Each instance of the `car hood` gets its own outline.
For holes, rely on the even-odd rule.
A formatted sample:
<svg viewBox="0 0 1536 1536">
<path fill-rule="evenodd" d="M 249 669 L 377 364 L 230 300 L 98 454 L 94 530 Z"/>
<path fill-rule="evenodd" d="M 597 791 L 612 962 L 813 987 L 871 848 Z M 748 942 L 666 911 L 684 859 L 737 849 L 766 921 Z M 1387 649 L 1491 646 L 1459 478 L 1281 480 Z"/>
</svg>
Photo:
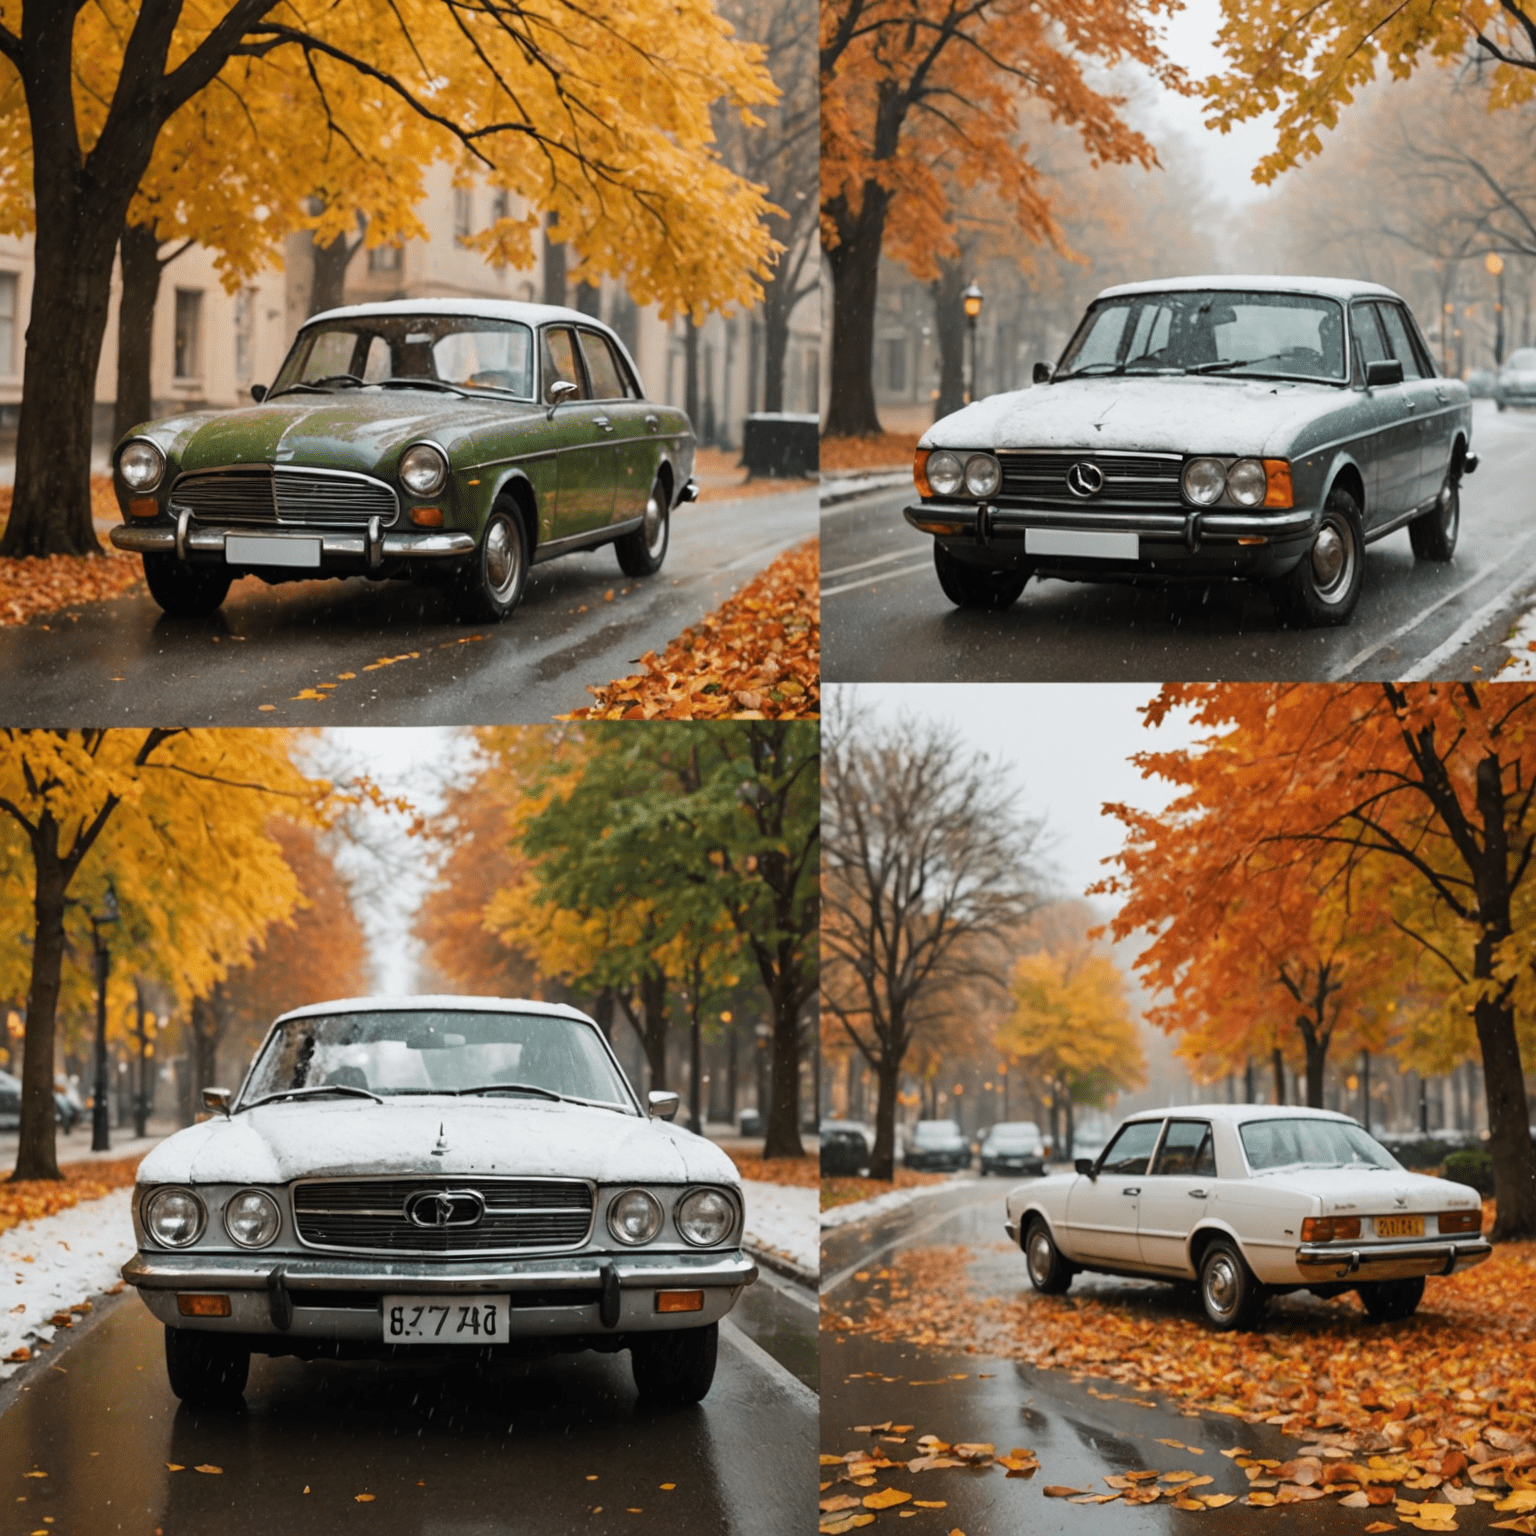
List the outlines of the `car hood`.
<svg viewBox="0 0 1536 1536">
<path fill-rule="evenodd" d="M 1298 428 L 1324 412 L 1359 400 L 1352 392 L 1320 384 L 1207 377 L 1081 379 L 988 397 L 936 422 L 920 439 L 919 447 L 1011 448 L 1077 448 L 1262 455 L 1267 449 L 1287 443 Z"/>
<path fill-rule="evenodd" d="M 1293 1169 L 1258 1174 L 1240 1184 L 1322 1201 L 1322 1214 L 1364 1214 L 1429 1213 L 1444 1209 L 1480 1206 L 1480 1195 L 1470 1186 L 1404 1170 L 1369 1172 L 1347 1169 Z"/>
<path fill-rule="evenodd" d="M 219 413 L 196 412 L 155 422 L 141 433 L 161 444 L 185 473 L 237 464 L 296 464 L 369 473 L 412 441 L 430 437 L 454 457 L 456 449 L 473 448 L 478 435 L 502 431 L 514 420 L 541 416 L 536 405 L 500 400 L 485 402 L 447 394 L 391 390 L 318 396 L 300 393 L 257 405 Z"/>
<path fill-rule="evenodd" d="M 276 1103 L 194 1125 L 171 1136 L 146 1156 L 137 1173 L 140 1183 L 281 1183 L 314 1175 L 481 1175 L 578 1177 L 603 1182 L 708 1182 L 737 1185 L 740 1179 L 731 1160 L 711 1143 L 669 1123 L 583 1106 L 541 1102 L 443 1099 L 375 1102 L 363 1100 Z"/>
</svg>

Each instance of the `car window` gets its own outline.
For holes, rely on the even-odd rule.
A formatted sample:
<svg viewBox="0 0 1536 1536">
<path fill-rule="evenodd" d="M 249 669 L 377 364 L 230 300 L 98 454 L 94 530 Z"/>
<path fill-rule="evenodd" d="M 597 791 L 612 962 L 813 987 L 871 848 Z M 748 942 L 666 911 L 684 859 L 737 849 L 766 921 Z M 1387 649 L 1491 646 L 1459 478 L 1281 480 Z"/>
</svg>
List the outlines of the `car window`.
<svg viewBox="0 0 1536 1536">
<path fill-rule="evenodd" d="M 1240 1136 L 1249 1165 L 1256 1172 L 1285 1167 L 1352 1168 L 1398 1169 L 1401 1165 L 1384 1147 L 1351 1122 L 1295 1117 L 1247 1122 L 1240 1127 Z"/>
<path fill-rule="evenodd" d="M 355 372 L 355 361 L 361 338 L 354 329 L 326 329 L 314 337 L 298 376 L 301 381 L 308 381 Z"/>
<path fill-rule="evenodd" d="M 1375 306 L 1387 338 L 1392 355 L 1402 363 L 1405 378 L 1414 379 L 1423 376 L 1416 353 L 1413 347 L 1403 315 L 1398 306 L 1383 302 Z"/>
<path fill-rule="evenodd" d="M 1156 1175 L 1215 1176 L 1215 1164 L 1211 1128 L 1207 1121 L 1171 1120 L 1152 1171 Z"/>
<path fill-rule="evenodd" d="M 580 333 L 582 349 L 591 381 L 594 399 L 623 399 L 629 394 L 623 374 L 606 338 L 594 332 L 584 330 Z"/>
<path fill-rule="evenodd" d="M 1356 346 L 1363 368 L 1371 362 L 1388 360 L 1390 355 L 1381 331 L 1374 305 L 1360 303 L 1352 307 L 1353 328 Z"/>
<path fill-rule="evenodd" d="M 390 346 L 383 336 L 375 335 L 368 338 L 364 363 L 360 376 L 370 384 L 392 376 L 394 371 L 392 364 Z"/>
<path fill-rule="evenodd" d="M 524 399 L 531 399 L 533 394 L 531 332 L 522 324 L 485 322 L 480 325 L 452 331 L 440 337 L 433 346 L 433 359 L 439 378 L 466 388 L 506 391 Z"/>
<path fill-rule="evenodd" d="M 577 385 L 577 394 L 564 396 L 568 399 L 586 399 L 590 398 L 582 368 L 578 360 L 574 331 L 564 327 L 550 327 L 543 332 L 543 387 L 545 400 L 552 403 L 551 387 L 557 382 L 568 382 Z"/>
<path fill-rule="evenodd" d="M 410 313 L 359 316 L 312 326 L 301 331 L 273 383 L 272 396 L 301 383 L 335 390 L 429 379 L 462 387 L 509 392 L 523 399 L 533 399 L 531 328 L 520 322 L 457 314 Z"/>
<path fill-rule="evenodd" d="M 1162 1125 L 1160 1121 L 1129 1122 L 1122 1127 L 1107 1148 L 1100 1166 L 1100 1172 L 1124 1175 L 1140 1175 L 1145 1173 Z"/>
</svg>

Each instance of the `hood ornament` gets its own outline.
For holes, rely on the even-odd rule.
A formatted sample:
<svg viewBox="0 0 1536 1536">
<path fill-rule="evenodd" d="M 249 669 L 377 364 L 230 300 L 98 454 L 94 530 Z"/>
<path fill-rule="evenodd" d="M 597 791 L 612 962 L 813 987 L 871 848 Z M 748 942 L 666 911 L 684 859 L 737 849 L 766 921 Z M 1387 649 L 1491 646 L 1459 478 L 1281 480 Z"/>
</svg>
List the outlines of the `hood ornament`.
<svg viewBox="0 0 1536 1536">
<path fill-rule="evenodd" d="M 448 1145 L 445 1134 L 445 1122 L 440 1122 L 439 1136 L 431 1154 L 435 1157 L 443 1157 L 448 1149 Z"/>
</svg>

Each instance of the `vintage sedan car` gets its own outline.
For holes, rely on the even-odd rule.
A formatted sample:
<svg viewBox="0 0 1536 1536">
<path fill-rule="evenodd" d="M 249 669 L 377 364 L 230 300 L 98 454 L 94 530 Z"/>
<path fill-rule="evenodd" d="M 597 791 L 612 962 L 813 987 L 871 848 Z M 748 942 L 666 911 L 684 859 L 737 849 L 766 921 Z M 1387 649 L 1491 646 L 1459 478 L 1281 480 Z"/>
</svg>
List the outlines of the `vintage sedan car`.
<svg viewBox="0 0 1536 1536">
<path fill-rule="evenodd" d="M 1522 407 L 1536 406 L 1536 348 L 1520 348 L 1511 354 L 1497 374 L 1493 391 L 1498 410 L 1503 411 L 1511 406 Z"/>
<path fill-rule="evenodd" d="M 957 1123 L 952 1120 L 918 1120 L 906 1138 L 902 1160 L 906 1167 L 921 1170 L 954 1171 L 970 1168 L 971 1150 Z"/>
<path fill-rule="evenodd" d="M 237 1094 L 213 1088 L 204 1095 L 215 1115 L 166 1139 L 140 1164 L 132 1207 L 138 1250 L 122 1272 L 164 1327 L 170 1387 L 188 1402 L 228 1400 L 243 1391 L 251 1354 L 431 1359 L 628 1350 L 641 1397 L 671 1403 L 698 1401 L 712 1384 L 719 1322 L 758 1272 L 740 1246 L 745 1209 L 735 1165 L 712 1144 L 671 1124 L 678 1096 L 655 1091 L 642 1103 L 592 1019 L 565 1005 L 474 997 L 368 997 L 304 1006 L 275 1021 Z"/>
<path fill-rule="evenodd" d="M 115 547 L 141 553 L 149 591 L 168 614 L 201 615 L 219 608 L 233 578 L 250 573 L 270 582 L 330 576 L 419 577 L 447 583 L 467 621 L 494 622 L 509 617 L 521 598 L 531 564 L 611 543 L 627 576 L 646 577 L 662 567 L 673 508 L 695 497 L 693 430 L 684 412 L 646 399 L 630 355 L 614 332 L 588 315 L 557 307 L 487 300 L 407 300 L 326 311 L 304 323 L 270 389 L 252 387 L 253 406 L 232 411 L 187 413 L 136 427 L 114 451 L 115 487 L 124 522 L 110 534 Z"/>
<path fill-rule="evenodd" d="M 933 537 L 937 577 L 946 596 L 960 607 L 1001 610 L 1015 602 L 1031 575 L 1083 581 L 1250 580 L 1267 585 L 1283 615 L 1305 626 L 1345 623 L 1359 599 L 1365 546 L 1406 525 L 1417 558 L 1446 562 L 1457 545 L 1460 477 L 1473 471 L 1470 397 L 1464 383 L 1440 377 L 1408 307 L 1393 291 L 1370 283 L 1272 277 L 1193 277 L 1109 287 L 1094 300 L 1056 366 L 1035 365 L 1036 387 L 983 399 L 935 423 L 919 441 L 913 471 L 920 502 L 905 509 L 908 522 Z"/>
<path fill-rule="evenodd" d="M 1000 1122 L 990 1127 L 978 1150 L 980 1170 L 983 1176 L 995 1174 L 1045 1175 L 1045 1146 L 1036 1122 L 1020 1122 Z"/>
<path fill-rule="evenodd" d="M 1206 1315 L 1218 1330 L 1248 1329 L 1256 1324 L 1269 1297 L 1305 1288 L 1325 1298 L 1355 1290 L 1373 1320 L 1397 1320 L 1411 1315 L 1424 1295 L 1424 1276 L 1452 1274 L 1489 1258 L 1479 1194 L 1469 1186 L 1408 1171 L 1347 1115 L 1306 1108 L 1217 1104 L 1142 1112 L 1127 1118 L 1096 1160 L 1078 1159 L 1075 1171 L 1019 1186 L 1008 1196 L 1006 1231 L 1023 1249 L 1031 1282 L 1042 1293 L 1063 1293 L 1078 1270 L 1197 1284 Z"/>
</svg>

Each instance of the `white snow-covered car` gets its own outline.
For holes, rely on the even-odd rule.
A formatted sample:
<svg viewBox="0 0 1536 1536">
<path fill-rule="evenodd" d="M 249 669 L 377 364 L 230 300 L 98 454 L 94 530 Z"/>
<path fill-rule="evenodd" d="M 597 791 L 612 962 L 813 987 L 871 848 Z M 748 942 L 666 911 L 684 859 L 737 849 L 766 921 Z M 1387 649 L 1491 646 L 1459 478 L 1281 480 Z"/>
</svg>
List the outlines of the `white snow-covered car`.
<svg viewBox="0 0 1536 1536">
<path fill-rule="evenodd" d="M 1536 406 L 1536 348 L 1519 348 L 1507 359 L 1497 375 L 1494 391 L 1497 408 L 1501 412 L 1510 406 Z"/>
<path fill-rule="evenodd" d="M 1479 1194 L 1470 1186 L 1409 1172 L 1350 1117 L 1328 1111 L 1291 1107 L 1215 1104 L 1143 1112 L 1127 1119 L 1096 1160 L 1078 1159 L 1075 1172 L 1033 1181 L 1009 1192 L 1006 1231 L 1023 1248 L 1031 1281 L 1042 1293 L 1063 1293 L 1078 1270 L 1197 1283 L 1206 1315 L 1222 1331 L 1254 1326 L 1269 1296 L 1305 1288 L 1324 1297 L 1356 1290 L 1372 1319 L 1397 1320 L 1412 1314 L 1423 1295 L 1425 1275 L 1459 1272 L 1489 1258 Z"/>
<path fill-rule="evenodd" d="M 720 1321 L 758 1271 L 740 1246 L 744 1215 L 741 1181 L 732 1162 L 713 1144 L 672 1124 L 677 1094 L 652 1092 L 642 1104 L 593 1020 L 566 1005 L 489 998 L 424 996 L 350 999 L 298 1008 L 275 1021 L 237 1094 L 210 1088 L 204 1099 L 215 1115 L 166 1139 L 140 1164 L 132 1209 L 139 1251 L 122 1272 L 164 1327 L 171 1389 L 188 1402 L 227 1401 L 243 1392 L 251 1353 L 332 1358 L 453 1358 L 628 1349 L 639 1394 L 655 1402 L 696 1402 L 710 1389 Z"/>
</svg>

